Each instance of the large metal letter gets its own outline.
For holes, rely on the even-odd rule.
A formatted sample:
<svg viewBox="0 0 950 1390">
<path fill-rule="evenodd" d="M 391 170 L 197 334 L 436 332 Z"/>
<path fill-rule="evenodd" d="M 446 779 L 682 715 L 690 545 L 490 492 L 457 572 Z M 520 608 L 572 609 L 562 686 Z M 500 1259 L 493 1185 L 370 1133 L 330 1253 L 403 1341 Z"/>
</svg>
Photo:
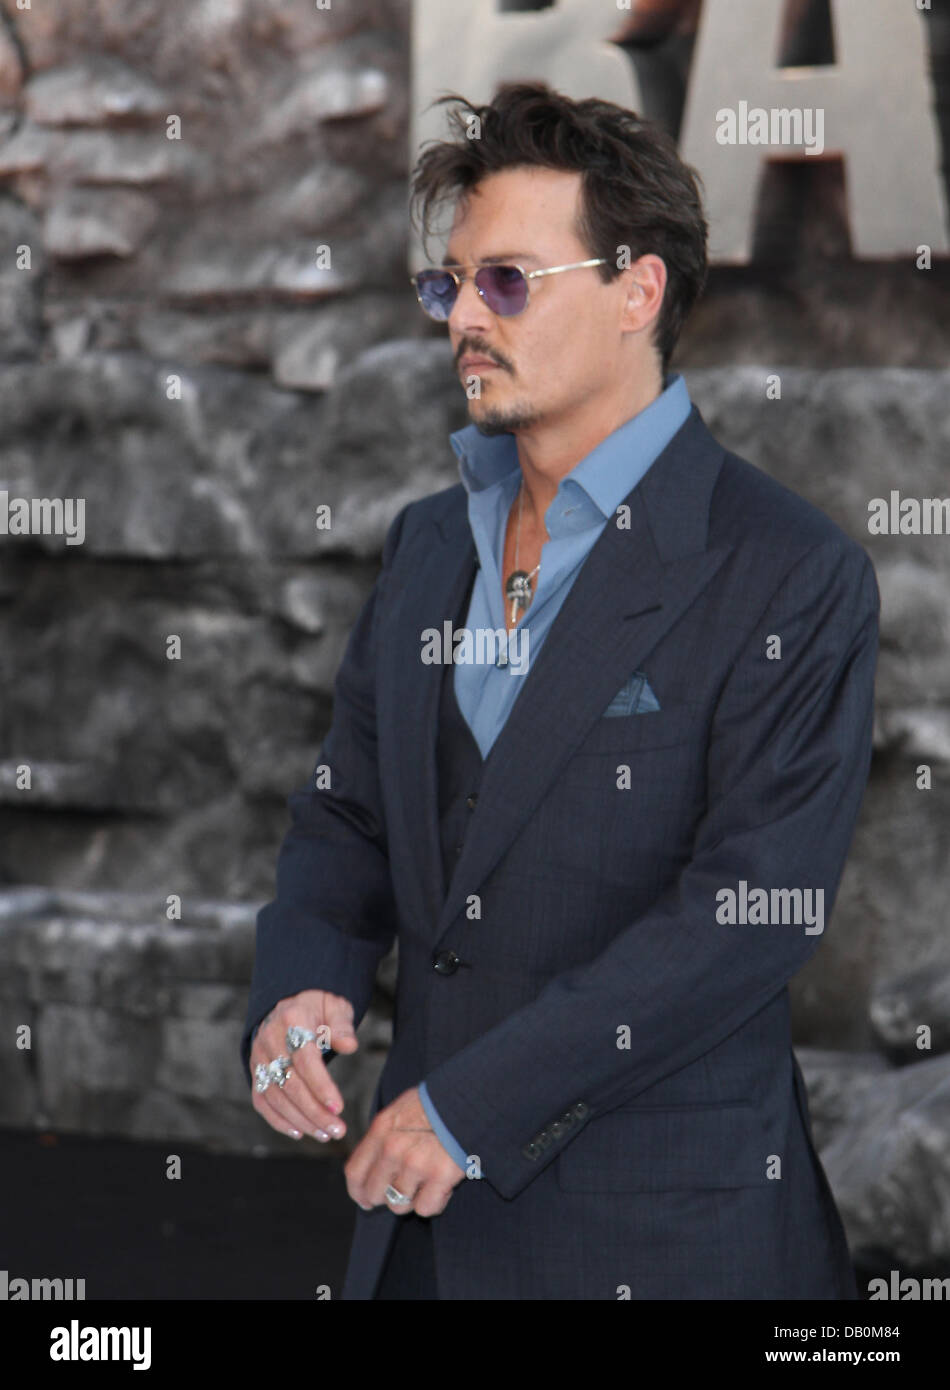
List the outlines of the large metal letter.
<svg viewBox="0 0 950 1390">
<path fill-rule="evenodd" d="M 494 0 L 473 0 L 451 5 L 442 0 L 416 0 L 413 13 L 412 52 L 412 107 L 410 133 L 410 163 L 414 163 L 423 140 L 445 137 L 445 107 L 426 109 L 437 96 L 453 90 L 477 105 L 491 100 L 498 82 L 512 80 L 542 80 L 571 98 L 599 97 L 641 112 L 641 94 L 632 63 L 622 51 L 607 40 L 618 28 L 618 9 L 613 3 L 597 5 L 588 0 L 562 0 L 554 7 L 535 12 L 498 13 Z M 410 246 L 411 270 L 419 269 L 423 262 L 421 248 L 414 238 Z"/>
<path fill-rule="evenodd" d="M 681 154 L 703 174 L 710 225 L 710 259 L 740 263 L 750 259 L 756 194 L 763 158 L 807 158 L 805 142 L 791 143 L 788 132 L 802 131 L 794 112 L 823 113 L 823 149 L 815 156 L 843 155 L 852 243 L 855 255 L 871 258 L 913 254 L 921 243 L 942 254 L 950 250 L 923 18 L 913 4 L 888 0 L 831 0 L 837 62 L 834 66 L 776 69 L 775 64 L 784 0 L 757 0 L 751 5 L 730 0 L 705 0 L 693 61 L 682 131 Z M 767 115 L 771 121 L 771 144 L 761 140 Z M 734 130 L 736 143 L 726 143 Z"/>
</svg>

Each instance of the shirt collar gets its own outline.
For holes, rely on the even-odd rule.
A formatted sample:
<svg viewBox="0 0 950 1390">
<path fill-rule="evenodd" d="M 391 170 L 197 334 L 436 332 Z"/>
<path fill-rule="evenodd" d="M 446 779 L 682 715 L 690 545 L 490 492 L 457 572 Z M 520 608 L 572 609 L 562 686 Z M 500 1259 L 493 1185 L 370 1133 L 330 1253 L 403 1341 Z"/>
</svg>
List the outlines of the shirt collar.
<svg viewBox="0 0 950 1390">
<path fill-rule="evenodd" d="M 691 402 L 685 381 L 679 373 L 671 373 L 664 379 L 664 389 L 656 399 L 600 442 L 560 480 L 558 493 L 578 487 L 590 498 L 604 518 L 611 516 L 690 412 Z M 512 433 L 491 436 L 483 435 L 473 423 L 450 435 L 450 442 L 458 460 L 460 478 L 470 496 L 491 487 L 520 470 L 515 437 Z"/>
</svg>

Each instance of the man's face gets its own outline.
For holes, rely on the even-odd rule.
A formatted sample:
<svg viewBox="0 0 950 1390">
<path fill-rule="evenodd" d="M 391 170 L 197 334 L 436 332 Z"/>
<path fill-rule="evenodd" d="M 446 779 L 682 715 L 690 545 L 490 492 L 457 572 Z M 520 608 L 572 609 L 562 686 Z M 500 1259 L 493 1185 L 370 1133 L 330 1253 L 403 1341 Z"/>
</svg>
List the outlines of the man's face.
<svg viewBox="0 0 950 1390">
<path fill-rule="evenodd" d="M 481 394 L 468 400 L 471 419 L 485 434 L 552 426 L 595 397 L 616 387 L 623 304 L 627 292 L 623 276 L 605 285 L 596 266 L 529 280 L 527 308 L 515 316 L 499 316 L 492 312 L 473 286 L 474 266 L 491 261 L 520 264 L 526 272 L 591 259 L 591 251 L 579 240 L 573 227 L 580 208 L 581 174 L 529 166 L 505 170 L 486 177 L 467 197 L 459 201 L 446 250 L 446 265 L 470 267 L 447 323 L 455 362 L 463 387 L 477 375 Z"/>
</svg>

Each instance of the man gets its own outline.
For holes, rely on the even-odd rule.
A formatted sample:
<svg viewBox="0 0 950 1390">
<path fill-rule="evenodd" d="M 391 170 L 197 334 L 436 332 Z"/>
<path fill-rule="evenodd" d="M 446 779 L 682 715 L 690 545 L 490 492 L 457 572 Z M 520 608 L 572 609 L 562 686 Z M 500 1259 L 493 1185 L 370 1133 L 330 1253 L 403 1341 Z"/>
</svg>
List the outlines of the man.
<svg viewBox="0 0 950 1390">
<path fill-rule="evenodd" d="M 804 1085 L 791 1048 L 787 982 L 815 952 L 839 882 L 869 767 L 879 600 L 866 554 L 820 512 L 714 441 L 668 360 L 706 273 L 706 225 L 693 175 L 664 133 L 606 101 L 571 101 L 540 84 L 509 84 L 480 109 L 453 96 L 455 138 L 423 152 L 412 186 L 427 229 L 433 208 L 457 197 L 445 263 L 415 278 L 422 307 L 445 322 L 473 423 L 452 437 L 462 482 L 402 509 L 386 537 L 381 574 L 352 634 L 336 683 L 333 722 L 317 763 L 330 773 L 291 800 L 294 822 L 279 855 L 276 899 L 262 910 L 243 1052 L 259 1114 L 284 1132 L 342 1134 L 342 1100 L 318 1049 L 326 1029 L 334 1052 L 352 1052 L 379 962 L 398 934 L 399 966 L 392 1046 L 376 1092 L 372 1125 L 346 1163 L 347 1190 L 360 1207 L 343 1297 L 358 1299 L 856 1298 L 843 1227 L 811 1140 Z"/>
</svg>

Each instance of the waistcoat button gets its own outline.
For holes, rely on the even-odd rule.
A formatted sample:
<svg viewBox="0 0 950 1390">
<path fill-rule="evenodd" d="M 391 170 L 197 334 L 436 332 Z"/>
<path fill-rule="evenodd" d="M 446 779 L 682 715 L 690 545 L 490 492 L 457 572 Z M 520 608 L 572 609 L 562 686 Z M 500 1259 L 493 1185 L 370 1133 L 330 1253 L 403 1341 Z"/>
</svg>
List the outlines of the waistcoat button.
<svg viewBox="0 0 950 1390">
<path fill-rule="evenodd" d="M 443 950 L 435 953 L 433 960 L 433 967 L 439 974 L 450 975 L 456 971 L 460 963 L 460 959 L 453 950 Z"/>
</svg>

